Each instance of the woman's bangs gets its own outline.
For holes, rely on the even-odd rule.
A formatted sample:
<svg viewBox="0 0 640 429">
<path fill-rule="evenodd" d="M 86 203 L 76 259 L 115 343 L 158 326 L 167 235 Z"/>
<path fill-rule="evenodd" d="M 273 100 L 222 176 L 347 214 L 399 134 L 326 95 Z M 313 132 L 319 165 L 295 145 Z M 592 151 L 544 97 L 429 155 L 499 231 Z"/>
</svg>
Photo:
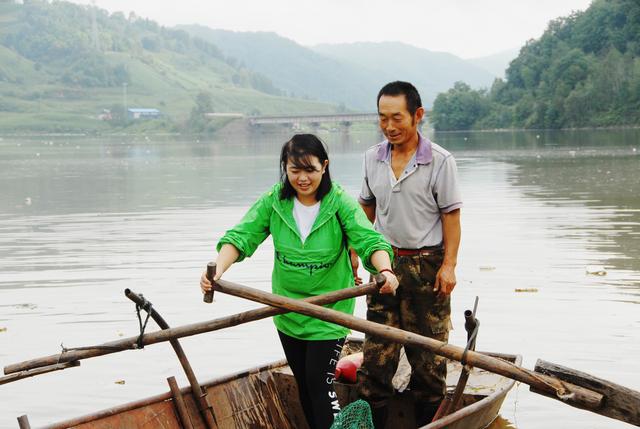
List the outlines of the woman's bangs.
<svg viewBox="0 0 640 429">
<path fill-rule="evenodd" d="M 295 154 L 291 153 L 289 157 L 289 161 L 293 167 L 303 170 L 307 170 L 309 169 L 317 171 L 317 166 L 313 164 L 312 159 L 313 155 L 307 153 L 303 154 Z"/>
</svg>

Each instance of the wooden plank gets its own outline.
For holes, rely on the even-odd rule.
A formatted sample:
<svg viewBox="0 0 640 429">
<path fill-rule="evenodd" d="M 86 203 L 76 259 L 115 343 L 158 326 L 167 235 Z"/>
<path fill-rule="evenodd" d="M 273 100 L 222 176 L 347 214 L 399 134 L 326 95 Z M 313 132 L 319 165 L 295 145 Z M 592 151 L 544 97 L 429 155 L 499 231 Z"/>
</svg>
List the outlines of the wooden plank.
<svg viewBox="0 0 640 429">
<path fill-rule="evenodd" d="M 635 391 L 625 387 L 600 378 L 595 377 L 589 374 L 539 359 L 534 368 L 535 372 L 554 377 L 567 382 L 598 392 L 604 396 L 604 403 L 596 413 L 609 417 L 630 423 L 640 427 L 640 392 Z M 533 386 L 530 390 L 535 391 Z M 535 392 L 540 393 L 544 394 L 544 392 Z"/>
<path fill-rule="evenodd" d="M 167 381 L 169 385 L 175 407 L 178 413 L 179 418 L 183 428 L 186 429 L 193 429 L 190 417 L 181 392 L 177 384 L 175 377 L 172 376 L 167 378 Z"/>
</svg>

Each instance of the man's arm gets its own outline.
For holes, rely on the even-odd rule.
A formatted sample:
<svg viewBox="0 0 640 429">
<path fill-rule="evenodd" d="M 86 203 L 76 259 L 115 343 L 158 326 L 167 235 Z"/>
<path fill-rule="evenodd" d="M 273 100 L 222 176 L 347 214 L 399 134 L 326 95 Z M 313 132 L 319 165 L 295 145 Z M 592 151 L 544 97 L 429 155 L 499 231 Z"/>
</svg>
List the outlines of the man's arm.
<svg viewBox="0 0 640 429">
<path fill-rule="evenodd" d="M 457 264 L 457 257 L 461 237 L 460 214 L 460 209 L 456 209 L 450 212 L 441 214 L 443 233 L 443 239 L 445 251 L 443 262 L 436 276 L 434 290 L 444 295 L 449 295 L 453 290 L 456 285 L 455 269 Z"/>
<path fill-rule="evenodd" d="M 369 204 L 363 204 L 361 199 L 359 202 L 361 206 L 367 217 L 372 224 L 375 222 L 376 206 L 375 200 L 373 201 Z"/>
</svg>

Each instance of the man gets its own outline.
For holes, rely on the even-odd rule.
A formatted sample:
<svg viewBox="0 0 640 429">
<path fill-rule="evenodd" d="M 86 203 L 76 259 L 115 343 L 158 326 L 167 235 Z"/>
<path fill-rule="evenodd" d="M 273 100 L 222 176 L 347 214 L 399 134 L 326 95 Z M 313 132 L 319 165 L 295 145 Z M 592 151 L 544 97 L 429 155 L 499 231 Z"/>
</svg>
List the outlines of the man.
<svg viewBox="0 0 640 429">
<path fill-rule="evenodd" d="M 450 323 L 450 295 L 456 284 L 455 270 L 460 239 L 460 208 L 462 204 L 458 187 L 456 163 L 452 155 L 420 134 L 417 130 L 424 113 L 419 93 L 411 83 L 396 81 L 385 85 L 378 94 L 379 125 L 387 140 L 368 149 L 365 154 L 363 183 L 359 201 L 368 217 L 393 246 L 395 258 L 392 266 L 400 284 L 395 295 L 373 295 L 368 298 L 367 318 L 372 321 L 396 327 L 446 342 Z M 387 416 L 387 401 L 393 394 L 392 379 L 397 368 L 401 345 L 373 336 L 366 336 L 364 350 L 364 363 L 359 372 L 359 394 L 371 404 L 376 429 L 384 427 Z M 404 348 L 412 370 L 409 386 L 415 401 L 416 419 L 419 427 L 430 421 L 446 391 L 446 359 L 420 348 L 408 346 Z"/>
</svg>

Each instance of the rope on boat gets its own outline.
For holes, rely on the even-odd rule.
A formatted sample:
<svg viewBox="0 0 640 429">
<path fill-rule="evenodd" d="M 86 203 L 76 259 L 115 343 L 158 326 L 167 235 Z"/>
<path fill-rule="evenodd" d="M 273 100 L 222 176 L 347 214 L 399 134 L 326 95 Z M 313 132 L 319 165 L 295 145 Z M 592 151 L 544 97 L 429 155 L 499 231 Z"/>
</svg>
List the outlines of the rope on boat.
<svg viewBox="0 0 640 429">
<path fill-rule="evenodd" d="M 136 311 L 137 317 L 139 322 L 140 334 L 136 343 L 138 349 L 143 349 L 144 347 L 143 340 L 144 332 L 152 312 L 152 308 L 153 306 L 151 302 L 146 300 L 142 294 L 138 295 L 142 300 L 142 305 L 136 303 Z M 146 311 L 147 315 L 143 324 L 140 312 L 141 309 Z"/>
<path fill-rule="evenodd" d="M 68 348 L 62 343 L 60 344 L 61 350 L 57 363 L 60 364 L 63 360 L 64 354 L 72 351 L 95 350 L 118 350 L 139 349 L 143 349 L 144 347 L 143 339 L 145 330 L 151 314 L 153 305 L 142 296 L 144 295 L 139 295 L 143 302 L 141 305 L 136 304 L 136 312 L 139 324 L 140 333 L 135 343 L 127 346 L 108 346 L 104 345 L 90 346 Z M 140 313 L 141 309 L 147 311 L 147 315 L 143 323 Z"/>
</svg>

